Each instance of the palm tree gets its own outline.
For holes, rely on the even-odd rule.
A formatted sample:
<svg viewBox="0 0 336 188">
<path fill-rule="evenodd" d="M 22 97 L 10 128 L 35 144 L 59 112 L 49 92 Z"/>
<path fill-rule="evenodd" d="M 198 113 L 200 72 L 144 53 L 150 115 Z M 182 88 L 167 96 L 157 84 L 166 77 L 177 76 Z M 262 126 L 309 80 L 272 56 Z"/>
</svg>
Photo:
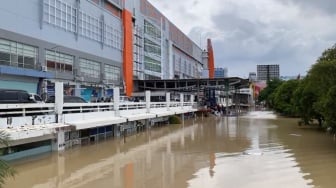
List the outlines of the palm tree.
<svg viewBox="0 0 336 188">
<path fill-rule="evenodd" d="M 6 178 L 10 177 L 14 177 L 14 176 L 16 172 L 13 168 L 6 163 L 6 161 L 0 159 L 0 187 L 2 187 L 4 185 L 5 181 Z M 10 141 L 9 135 L 5 132 L 4 131 L 0 131 L 0 145 L 2 146 L 6 146 L 6 148 L 9 144 L 9 139 Z"/>
</svg>

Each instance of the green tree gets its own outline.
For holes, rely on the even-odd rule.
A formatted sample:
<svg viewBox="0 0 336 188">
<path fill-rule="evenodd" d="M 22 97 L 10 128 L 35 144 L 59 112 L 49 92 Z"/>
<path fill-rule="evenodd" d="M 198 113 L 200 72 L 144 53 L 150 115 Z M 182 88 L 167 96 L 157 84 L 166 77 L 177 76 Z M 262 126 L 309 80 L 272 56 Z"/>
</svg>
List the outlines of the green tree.
<svg viewBox="0 0 336 188">
<path fill-rule="evenodd" d="M 8 165 L 5 161 L 0 159 L 0 187 L 2 187 L 4 185 L 5 181 L 6 178 L 10 177 L 14 177 L 15 173 L 16 173 L 14 169 Z M 5 146 L 7 147 L 9 143 L 9 138 L 8 134 L 3 131 L 0 131 L 0 145 Z"/>
<path fill-rule="evenodd" d="M 303 79 L 298 86 L 294 92 L 294 95 L 292 99 L 292 102 L 294 106 L 295 113 L 302 118 L 303 122 L 307 125 L 314 119 L 320 120 L 322 119 L 322 115 L 317 111 L 313 108 L 313 104 L 317 101 L 318 98 L 315 91 L 313 87 L 310 87 L 307 85 L 308 83 L 307 79 Z"/>
<path fill-rule="evenodd" d="M 273 108 L 278 112 L 284 115 L 289 116 L 297 116 L 295 109 L 295 107 L 293 101 L 294 94 L 296 90 L 299 85 L 300 81 L 298 80 L 290 80 L 285 82 L 284 82 L 275 89 L 273 96 Z"/>
<path fill-rule="evenodd" d="M 263 89 L 260 93 L 258 98 L 258 102 L 265 102 L 266 106 L 270 107 L 271 109 L 273 106 L 273 100 L 274 96 L 272 95 L 278 86 L 282 84 L 283 81 L 282 81 L 278 79 L 274 79 L 267 82 L 267 87 Z"/>
<path fill-rule="evenodd" d="M 336 109 L 335 111 L 336 103 L 336 85 L 332 87 L 331 87 L 328 92 L 321 102 L 321 103 L 323 107 L 322 114 L 323 114 L 325 118 L 326 126 L 331 127 L 334 132 L 336 129 Z"/>
<path fill-rule="evenodd" d="M 301 115 L 305 121 L 312 119 L 317 119 L 321 125 L 324 120 L 325 125 L 335 127 L 331 113 L 327 110 L 336 109 L 336 105 L 332 106 L 333 104 L 330 100 L 330 96 L 332 96 L 332 90 L 336 83 L 336 47 L 335 45 L 331 48 L 326 50 L 322 53 L 321 57 L 318 58 L 317 63 L 312 66 L 308 73 L 304 86 L 302 86 L 301 91 L 297 91 L 302 94 L 300 95 L 303 97 L 300 102 Z"/>
</svg>

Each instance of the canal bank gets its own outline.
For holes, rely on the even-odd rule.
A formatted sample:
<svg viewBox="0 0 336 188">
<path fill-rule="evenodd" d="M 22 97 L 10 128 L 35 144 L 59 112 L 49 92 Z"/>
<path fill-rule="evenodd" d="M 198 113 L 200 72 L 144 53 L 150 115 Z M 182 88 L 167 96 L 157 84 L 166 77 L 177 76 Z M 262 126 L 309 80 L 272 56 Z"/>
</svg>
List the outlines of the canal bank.
<svg viewBox="0 0 336 188">
<path fill-rule="evenodd" d="M 279 118 L 268 115 L 259 115 L 259 117 L 253 116 L 237 117 L 212 117 L 186 120 L 184 124 L 164 126 L 158 128 L 154 128 L 129 136 L 125 142 L 121 139 L 108 139 L 104 141 L 74 148 L 60 153 L 50 153 L 46 155 L 17 162 L 13 164 L 19 173 L 14 180 L 8 180 L 5 187 L 77 187 L 86 188 L 95 186 L 100 187 L 183 187 L 268 187 L 333 187 L 333 175 L 336 171 L 334 167 L 336 163 L 336 144 L 332 138 L 324 135 L 325 133 L 309 129 L 302 129 L 297 126 L 297 119 Z"/>
</svg>

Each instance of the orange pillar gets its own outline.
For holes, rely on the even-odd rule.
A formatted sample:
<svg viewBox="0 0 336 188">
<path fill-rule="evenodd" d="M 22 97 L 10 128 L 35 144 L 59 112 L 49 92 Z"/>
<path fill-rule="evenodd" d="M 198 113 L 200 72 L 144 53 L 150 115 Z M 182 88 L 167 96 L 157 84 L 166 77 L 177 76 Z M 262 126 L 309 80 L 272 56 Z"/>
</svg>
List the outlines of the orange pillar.
<svg viewBox="0 0 336 188">
<path fill-rule="evenodd" d="M 214 78 L 214 54 L 212 46 L 211 39 L 207 39 L 207 43 L 208 57 L 208 64 L 209 74 L 209 78 Z"/>
<path fill-rule="evenodd" d="M 134 164 L 132 163 L 127 164 L 124 168 L 124 188 L 134 188 L 135 184 L 134 186 Z"/>
<path fill-rule="evenodd" d="M 125 92 L 127 96 L 131 96 L 133 89 L 133 28 L 132 17 L 132 13 L 125 9 L 124 8 L 122 15 L 123 20 L 124 38 L 123 45 L 124 43 L 123 56 L 123 76 L 125 84 Z"/>
</svg>

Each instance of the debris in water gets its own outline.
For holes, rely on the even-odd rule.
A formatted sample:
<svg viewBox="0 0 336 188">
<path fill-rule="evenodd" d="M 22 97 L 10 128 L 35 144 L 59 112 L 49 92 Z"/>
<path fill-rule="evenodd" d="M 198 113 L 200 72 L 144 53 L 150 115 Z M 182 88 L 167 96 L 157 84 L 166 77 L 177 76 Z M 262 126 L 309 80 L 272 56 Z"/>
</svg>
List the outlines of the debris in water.
<svg viewBox="0 0 336 188">
<path fill-rule="evenodd" d="M 244 150 L 243 155 L 253 155 L 258 156 L 263 155 L 263 152 L 257 151 L 245 151 Z"/>
<path fill-rule="evenodd" d="M 303 135 L 298 134 L 289 134 L 290 136 L 294 136 L 299 137 Z"/>
</svg>

